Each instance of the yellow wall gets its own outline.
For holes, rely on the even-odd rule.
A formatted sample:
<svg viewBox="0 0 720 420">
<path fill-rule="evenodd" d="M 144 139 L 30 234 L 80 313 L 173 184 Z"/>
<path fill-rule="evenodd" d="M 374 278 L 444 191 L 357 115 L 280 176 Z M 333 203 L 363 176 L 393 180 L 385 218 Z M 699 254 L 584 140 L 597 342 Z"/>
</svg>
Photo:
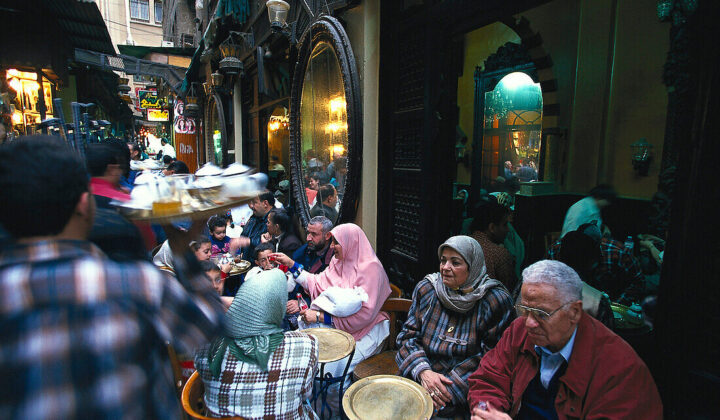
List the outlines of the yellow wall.
<svg viewBox="0 0 720 420">
<path fill-rule="evenodd" d="M 468 138 L 466 154 L 472 156 L 472 147 L 474 116 L 474 73 L 476 65 L 482 67 L 486 58 L 496 52 L 498 48 L 508 42 L 520 43 L 520 38 L 514 31 L 502 23 L 497 22 L 468 33 L 465 35 L 463 75 L 458 79 L 457 105 L 459 109 L 459 125 Z M 458 164 L 456 182 L 461 183 L 470 183 L 471 173 L 471 165 Z"/>
<path fill-rule="evenodd" d="M 661 77 L 667 51 L 669 26 L 659 22 L 655 14 L 656 2 L 652 0 L 557 0 L 520 14 L 530 21 L 531 30 L 540 33 L 543 39 L 543 49 L 552 57 L 553 65 L 552 72 L 558 82 L 559 126 L 568 129 L 568 158 L 565 167 L 559 169 L 565 173 L 566 184 L 559 186 L 562 191 L 585 193 L 597 183 L 613 184 L 621 196 L 649 199 L 656 190 L 664 133 L 667 97 Z M 644 136 L 654 146 L 653 152 L 655 157 L 648 176 L 640 178 L 634 174 L 630 161 L 630 144 Z"/>
</svg>

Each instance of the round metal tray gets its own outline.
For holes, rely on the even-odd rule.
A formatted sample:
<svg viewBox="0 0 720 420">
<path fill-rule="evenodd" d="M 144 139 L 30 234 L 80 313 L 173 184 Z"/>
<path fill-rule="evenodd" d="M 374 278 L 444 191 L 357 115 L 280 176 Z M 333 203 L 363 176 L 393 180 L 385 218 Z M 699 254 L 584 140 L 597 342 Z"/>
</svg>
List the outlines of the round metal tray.
<svg viewBox="0 0 720 420">
<path fill-rule="evenodd" d="M 233 262 L 231 270 L 228 274 L 230 276 L 242 274 L 248 271 L 252 265 L 249 261 L 243 260 L 238 263 Z"/>
<path fill-rule="evenodd" d="M 189 219 L 194 220 L 203 220 L 232 208 L 238 207 L 251 201 L 257 194 L 247 196 L 228 198 L 221 201 L 217 201 L 212 205 L 198 209 L 189 207 L 183 208 L 178 213 L 158 215 L 153 214 L 152 209 L 142 209 L 126 206 L 118 202 L 111 202 L 118 210 L 122 214 L 127 218 L 131 220 L 152 222 L 159 223 L 168 223 L 177 220 Z"/>
<path fill-rule="evenodd" d="M 390 375 L 376 375 L 357 381 L 346 390 L 342 402 L 345 413 L 350 420 L 429 420 L 433 414 L 433 402 L 428 392 L 421 386 L 415 382 L 406 378 Z"/>
<path fill-rule="evenodd" d="M 355 346 L 355 341 L 352 335 L 344 331 L 331 328 L 308 328 L 301 331 L 317 338 L 319 345 L 319 355 L 318 360 L 321 364 L 340 360 L 351 354 Z"/>
</svg>

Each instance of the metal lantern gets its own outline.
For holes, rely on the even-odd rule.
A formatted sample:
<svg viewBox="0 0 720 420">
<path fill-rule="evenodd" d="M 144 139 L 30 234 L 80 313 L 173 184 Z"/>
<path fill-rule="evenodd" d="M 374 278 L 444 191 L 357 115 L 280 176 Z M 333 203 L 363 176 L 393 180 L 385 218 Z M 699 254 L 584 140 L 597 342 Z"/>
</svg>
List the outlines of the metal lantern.
<svg viewBox="0 0 720 420">
<path fill-rule="evenodd" d="M 288 13 L 290 6 L 286 1 L 280 0 L 268 0 L 266 4 L 268 11 L 268 17 L 270 21 L 271 28 L 276 29 L 281 29 L 287 27 L 287 19 Z"/>
<path fill-rule="evenodd" d="M 224 78 L 222 73 L 217 72 L 215 72 L 211 74 L 211 83 L 213 87 L 219 87 L 222 85 L 223 81 Z"/>
<path fill-rule="evenodd" d="M 220 45 L 219 48 L 223 57 L 219 64 L 219 70 L 227 75 L 232 76 L 243 73 L 244 66 L 240 58 L 242 53 L 245 45 L 246 45 L 252 48 L 254 43 L 252 33 L 245 33 L 230 31 L 228 38 L 223 41 Z"/>
<path fill-rule="evenodd" d="M 651 151 L 653 145 L 647 142 L 645 138 L 641 138 L 632 144 L 631 143 L 632 155 L 632 164 L 635 171 L 640 175 L 647 176 L 650 162 L 652 158 Z"/>
<path fill-rule="evenodd" d="M 195 92 L 195 88 L 197 84 L 193 82 L 190 86 L 190 91 L 186 99 L 186 103 L 184 107 L 182 115 L 189 118 L 195 118 L 199 116 L 201 109 L 197 102 L 198 99 Z"/>
</svg>

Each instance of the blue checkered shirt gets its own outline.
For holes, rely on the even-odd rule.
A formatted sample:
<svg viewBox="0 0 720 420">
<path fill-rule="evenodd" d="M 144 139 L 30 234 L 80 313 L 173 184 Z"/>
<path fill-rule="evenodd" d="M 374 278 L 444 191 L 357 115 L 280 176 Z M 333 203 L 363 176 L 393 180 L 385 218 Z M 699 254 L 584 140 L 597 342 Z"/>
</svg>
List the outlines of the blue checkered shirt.
<svg viewBox="0 0 720 420">
<path fill-rule="evenodd" d="M 219 331 L 223 310 L 220 300 L 194 259 L 176 257 L 179 281 L 163 273 L 147 262 L 119 263 L 109 260 L 98 248 L 86 241 L 59 240 L 12 246 L 0 252 L 0 368 L 5 386 L 0 394 L 0 418 L 26 419 L 71 418 L 180 418 L 180 407 L 174 389 L 165 343 L 169 340 L 178 351 L 189 353 Z"/>
</svg>

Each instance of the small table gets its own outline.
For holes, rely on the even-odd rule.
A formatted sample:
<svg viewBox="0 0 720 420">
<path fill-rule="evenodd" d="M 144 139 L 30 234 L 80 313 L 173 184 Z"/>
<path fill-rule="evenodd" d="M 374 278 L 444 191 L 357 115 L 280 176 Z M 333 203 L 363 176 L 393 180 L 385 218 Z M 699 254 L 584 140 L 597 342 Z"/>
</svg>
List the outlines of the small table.
<svg viewBox="0 0 720 420">
<path fill-rule="evenodd" d="M 345 413 L 350 420 L 429 420 L 433 414 L 433 400 L 425 389 L 415 382 L 406 378 L 390 375 L 376 375 L 359 380 L 349 387 L 343 397 L 342 403 Z"/>
<path fill-rule="evenodd" d="M 327 403 L 327 395 L 329 387 L 335 383 L 339 383 L 339 399 L 342 398 L 344 383 L 346 377 L 355 351 L 355 341 L 352 335 L 344 331 L 331 328 L 309 328 L 301 331 L 313 336 L 318 340 L 319 348 L 319 354 L 318 361 L 320 365 L 320 375 L 314 379 L 318 386 L 313 386 L 313 395 L 311 403 L 315 403 L 319 397 L 321 401 L 321 407 L 320 418 L 325 420 L 325 410 L 328 409 L 328 418 L 332 418 L 332 410 Z M 327 363 L 333 362 L 341 360 L 347 356 L 347 361 L 342 375 L 335 378 L 331 372 L 325 373 L 325 367 Z"/>
</svg>

